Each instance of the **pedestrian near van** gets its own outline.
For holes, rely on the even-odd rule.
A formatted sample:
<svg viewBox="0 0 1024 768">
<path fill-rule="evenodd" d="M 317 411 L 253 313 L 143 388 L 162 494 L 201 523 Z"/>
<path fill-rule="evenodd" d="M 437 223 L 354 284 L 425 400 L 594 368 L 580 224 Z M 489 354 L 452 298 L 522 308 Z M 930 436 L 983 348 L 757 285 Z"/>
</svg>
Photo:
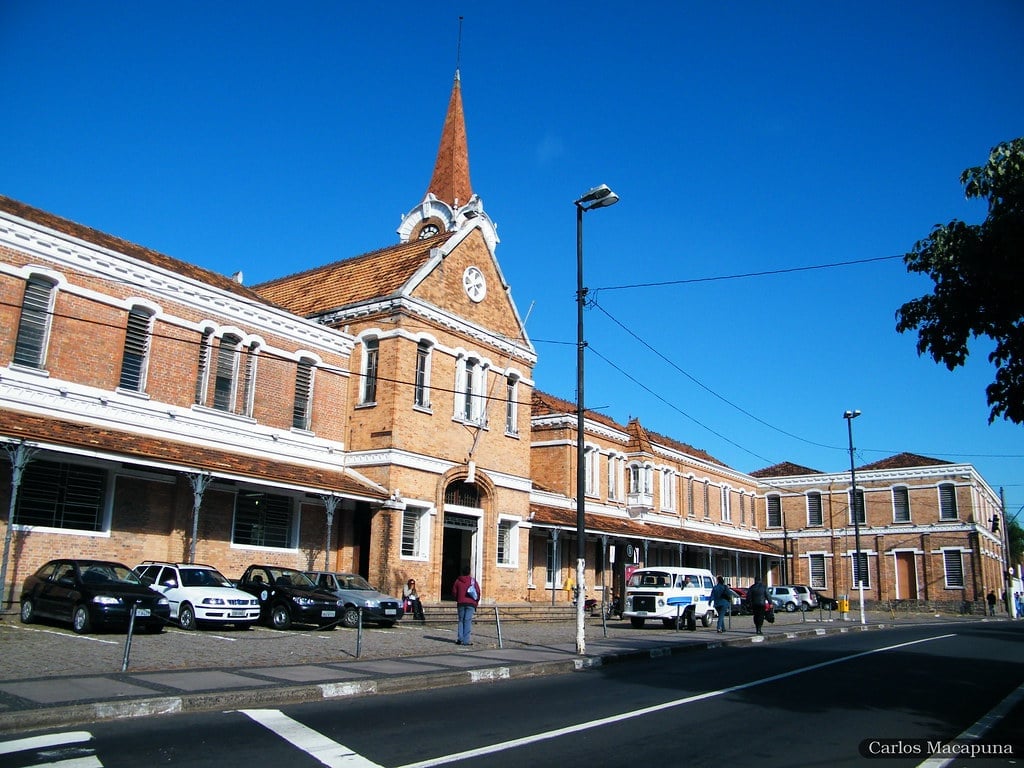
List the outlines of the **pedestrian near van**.
<svg viewBox="0 0 1024 768">
<path fill-rule="evenodd" d="M 719 575 L 716 583 L 711 592 L 711 600 L 717 615 L 717 633 L 725 633 L 725 615 L 730 611 L 732 599 L 735 593 L 725 584 L 723 575 Z"/>
<path fill-rule="evenodd" d="M 766 589 L 760 578 L 756 577 L 754 583 L 748 588 L 747 598 L 751 609 L 756 634 L 761 635 L 766 611 L 765 606 L 768 598 Z"/>
<path fill-rule="evenodd" d="M 481 596 L 480 586 L 476 579 L 472 576 L 470 566 L 463 566 L 462 573 L 453 584 L 452 593 L 456 600 L 458 619 L 458 636 L 455 644 L 462 645 L 471 645 L 471 633 L 473 618 Z"/>
</svg>

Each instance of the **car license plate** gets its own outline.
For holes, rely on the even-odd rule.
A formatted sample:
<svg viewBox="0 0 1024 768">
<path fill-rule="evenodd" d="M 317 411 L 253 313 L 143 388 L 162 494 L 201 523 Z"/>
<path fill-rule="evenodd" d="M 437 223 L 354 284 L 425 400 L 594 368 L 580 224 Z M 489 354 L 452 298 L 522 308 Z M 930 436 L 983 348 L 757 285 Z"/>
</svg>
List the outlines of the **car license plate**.
<svg viewBox="0 0 1024 768">
<path fill-rule="evenodd" d="M 384 611 L 385 615 L 395 615 L 397 614 L 397 610 L 395 609 L 385 609 Z"/>
<path fill-rule="evenodd" d="M 323 610 L 321 614 L 323 618 L 331 618 L 335 617 L 336 613 L 334 610 Z"/>
<path fill-rule="evenodd" d="M 147 608 L 137 608 L 136 613 L 136 617 L 149 617 L 151 614 L 151 609 Z"/>
<path fill-rule="evenodd" d="M 229 618 L 244 618 L 246 614 L 244 611 L 229 611 Z"/>
<path fill-rule="evenodd" d="M 637 611 L 634 613 L 638 616 L 646 616 L 648 612 L 646 611 Z"/>
</svg>

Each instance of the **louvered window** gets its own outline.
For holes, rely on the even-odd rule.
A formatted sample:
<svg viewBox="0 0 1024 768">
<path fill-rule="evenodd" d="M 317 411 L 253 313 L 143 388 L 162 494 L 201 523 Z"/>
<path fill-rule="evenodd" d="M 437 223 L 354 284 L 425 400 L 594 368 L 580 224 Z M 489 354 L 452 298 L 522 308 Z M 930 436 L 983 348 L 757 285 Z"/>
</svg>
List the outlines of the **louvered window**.
<svg viewBox="0 0 1024 768">
<path fill-rule="evenodd" d="M 955 486 L 952 484 L 943 484 L 939 486 L 940 516 L 940 520 L 954 520 L 958 519 L 957 503 Z"/>
<path fill-rule="evenodd" d="M 101 531 L 103 527 L 107 480 L 107 472 L 96 468 L 56 462 L 33 460 L 26 467 L 19 490 L 15 522 L 19 525 L 90 531 Z"/>
<path fill-rule="evenodd" d="M 293 408 L 293 428 L 307 431 L 310 427 L 310 421 L 313 379 L 313 364 L 311 360 L 304 358 L 298 362 L 296 373 L 295 394 Z"/>
<path fill-rule="evenodd" d="M 254 341 L 244 353 L 244 371 L 242 383 L 243 387 L 243 405 L 242 414 L 252 417 L 254 406 L 258 363 L 259 357 L 258 353 L 259 349 L 258 345 Z"/>
<path fill-rule="evenodd" d="M 232 539 L 232 544 L 293 549 L 295 545 L 295 524 L 292 500 L 287 497 L 255 492 L 240 492 L 237 497 Z"/>
<path fill-rule="evenodd" d="M 152 315 L 149 311 L 141 308 L 133 307 L 129 312 L 126 325 L 126 332 L 119 383 L 120 388 L 137 392 L 144 392 L 148 357 L 149 353 Z"/>
<path fill-rule="evenodd" d="M 958 550 L 943 550 L 943 554 L 945 577 L 945 586 L 948 588 L 960 588 L 964 587 L 964 578 L 962 556 L 962 552 Z"/>
<path fill-rule="evenodd" d="M 408 509 L 403 512 L 402 527 L 401 554 L 405 557 L 417 557 L 422 555 L 420 550 L 421 534 L 421 527 L 422 511 L 417 509 Z"/>
<path fill-rule="evenodd" d="M 210 359 L 212 332 L 205 329 L 200 342 L 198 360 L 198 368 L 195 392 L 195 402 L 202 405 L 205 401 L 206 388 L 208 382 Z"/>
<path fill-rule="evenodd" d="M 51 302 L 54 290 L 54 282 L 34 276 L 29 278 L 26 284 L 13 357 L 13 363 L 33 368 L 42 368 L 44 364 L 46 347 L 51 317 Z"/>
<path fill-rule="evenodd" d="M 826 581 L 825 558 L 824 554 L 809 554 L 809 561 L 810 586 L 815 589 L 825 589 L 827 586 Z"/>
<path fill-rule="evenodd" d="M 767 518 L 766 523 L 767 527 L 782 527 L 781 504 L 781 498 L 777 495 L 770 495 L 766 497 L 767 511 Z"/>
<path fill-rule="evenodd" d="M 853 567 L 853 586 L 857 588 L 862 578 L 864 588 L 870 588 L 870 575 L 868 567 L 868 553 L 863 551 L 858 552 L 854 552 L 851 560 Z"/>
<path fill-rule="evenodd" d="M 518 379 L 514 376 L 510 376 L 506 378 L 506 425 L 505 430 L 507 434 L 512 435 L 518 434 Z"/>
<path fill-rule="evenodd" d="M 241 341 L 239 337 L 229 334 L 222 337 L 218 348 L 215 378 L 213 407 L 219 410 L 232 411 L 234 406 L 235 388 L 235 383 L 238 367 L 238 347 Z"/>
<path fill-rule="evenodd" d="M 823 525 L 823 519 L 821 498 L 821 494 L 817 492 L 808 492 L 807 497 L 807 525 L 810 527 L 819 527 Z"/>
<path fill-rule="evenodd" d="M 865 506 L 864 493 L 863 489 L 857 488 L 855 494 L 848 492 L 848 503 L 850 512 L 849 525 L 864 525 L 866 521 L 865 514 Z M 856 522 L 855 524 L 854 509 L 856 512 Z"/>
<path fill-rule="evenodd" d="M 905 487 L 895 487 L 892 489 L 893 503 L 893 519 L 895 523 L 908 522 L 911 520 L 908 489 Z"/>
</svg>

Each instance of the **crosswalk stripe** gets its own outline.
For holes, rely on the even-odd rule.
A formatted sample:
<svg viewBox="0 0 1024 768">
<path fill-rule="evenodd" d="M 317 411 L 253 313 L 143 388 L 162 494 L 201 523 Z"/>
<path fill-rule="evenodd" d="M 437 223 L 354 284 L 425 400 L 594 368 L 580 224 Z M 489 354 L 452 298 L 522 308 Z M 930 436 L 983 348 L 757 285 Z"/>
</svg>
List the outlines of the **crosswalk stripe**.
<svg viewBox="0 0 1024 768">
<path fill-rule="evenodd" d="M 88 741 L 92 739 L 91 733 L 84 731 L 57 733 L 0 742 L 0 755 L 9 754 L 25 751 L 43 749 Z"/>
<path fill-rule="evenodd" d="M 238 710 L 243 714 L 295 746 L 306 752 L 329 768 L 383 768 L 376 763 L 285 715 L 280 710 Z"/>
</svg>

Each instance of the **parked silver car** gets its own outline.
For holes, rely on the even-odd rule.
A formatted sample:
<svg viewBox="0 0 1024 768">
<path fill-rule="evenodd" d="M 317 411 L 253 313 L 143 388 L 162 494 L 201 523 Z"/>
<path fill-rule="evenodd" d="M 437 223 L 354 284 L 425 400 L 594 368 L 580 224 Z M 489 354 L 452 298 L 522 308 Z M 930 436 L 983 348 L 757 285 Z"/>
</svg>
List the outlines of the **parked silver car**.
<svg viewBox="0 0 1024 768">
<path fill-rule="evenodd" d="M 363 623 L 372 622 L 384 627 L 390 627 L 403 616 L 403 609 L 401 600 L 378 591 L 361 576 L 353 573 L 318 571 L 307 571 L 306 575 L 316 583 L 318 587 L 329 590 L 337 596 L 343 605 L 341 609 L 341 624 L 346 627 L 356 627 L 359 622 L 359 611 L 362 610 Z"/>
<path fill-rule="evenodd" d="M 812 610 L 818 608 L 818 600 L 815 591 L 806 585 L 790 585 L 790 587 L 798 596 L 801 602 L 800 607 L 801 610 Z"/>
<path fill-rule="evenodd" d="M 788 612 L 794 612 L 801 608 L 803 602 L 801 598 L 792 586 L 772 586 L 767 588 L 769 597 L 775 604 L 777 608 L 783 609 Z"/>
</svg>

